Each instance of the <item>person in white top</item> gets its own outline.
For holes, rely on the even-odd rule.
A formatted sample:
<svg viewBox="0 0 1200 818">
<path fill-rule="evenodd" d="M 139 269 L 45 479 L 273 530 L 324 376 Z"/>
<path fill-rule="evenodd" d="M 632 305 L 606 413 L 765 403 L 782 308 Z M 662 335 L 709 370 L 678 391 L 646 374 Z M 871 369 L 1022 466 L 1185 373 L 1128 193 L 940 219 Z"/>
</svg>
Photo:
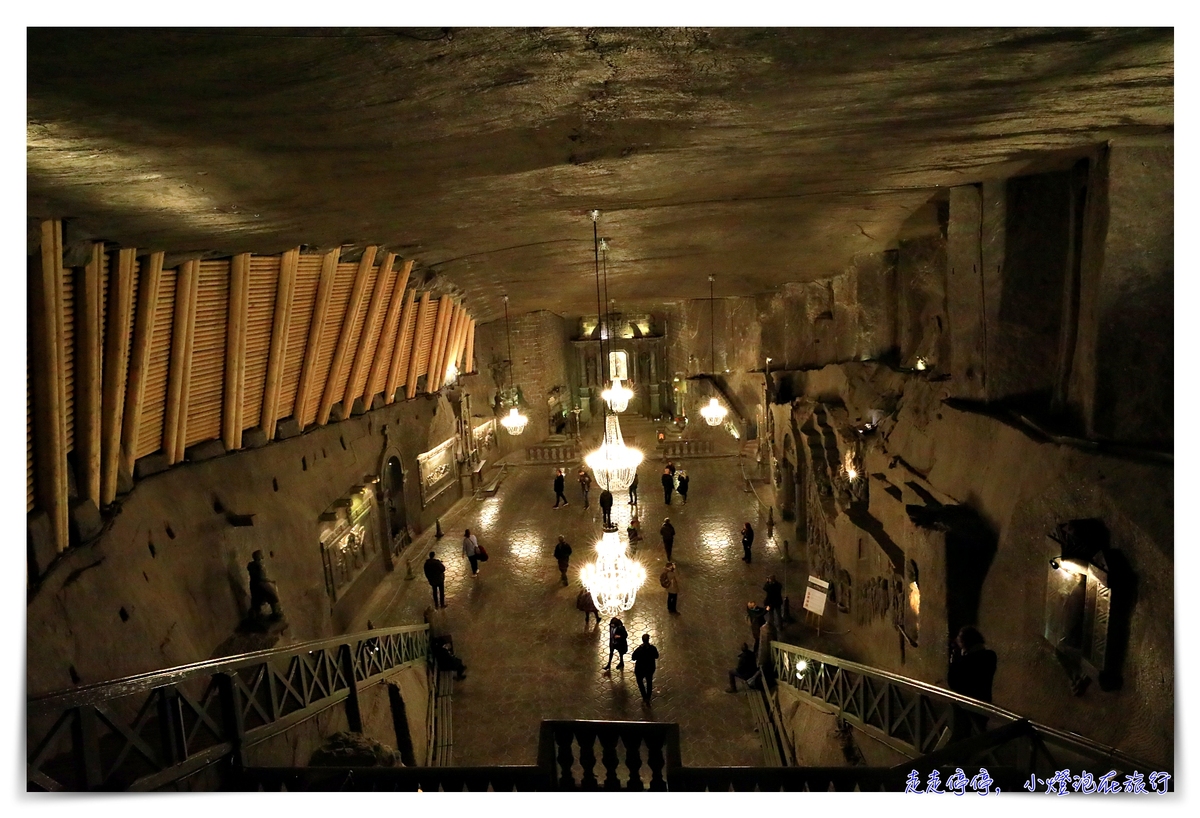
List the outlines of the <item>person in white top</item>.
<svg viewBox="0 0 1200 818">
<path fill-rule="evenodd" d="M 476 537 L 471 533 L 470 529 L 466 529 L 464 533 L 463 544 L 463 552 L 470 563 L 473 577 L 478 575 L 478 567 L 479 545 Z"/>
</svg>

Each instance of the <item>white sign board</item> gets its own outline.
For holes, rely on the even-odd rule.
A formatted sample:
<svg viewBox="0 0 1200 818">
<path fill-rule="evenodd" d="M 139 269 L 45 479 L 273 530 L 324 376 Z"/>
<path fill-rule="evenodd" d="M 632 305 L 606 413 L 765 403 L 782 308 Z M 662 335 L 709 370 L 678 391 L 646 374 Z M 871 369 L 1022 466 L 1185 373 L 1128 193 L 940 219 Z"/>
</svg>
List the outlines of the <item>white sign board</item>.
<svg viewBox="0 0 1200 818">
<path fill-rule="evenodd" d="M 803 608 L 819 616 L 823 615 L 828 593 L 829 583 L 810 575 L 803 602 Z"/>
</svg>

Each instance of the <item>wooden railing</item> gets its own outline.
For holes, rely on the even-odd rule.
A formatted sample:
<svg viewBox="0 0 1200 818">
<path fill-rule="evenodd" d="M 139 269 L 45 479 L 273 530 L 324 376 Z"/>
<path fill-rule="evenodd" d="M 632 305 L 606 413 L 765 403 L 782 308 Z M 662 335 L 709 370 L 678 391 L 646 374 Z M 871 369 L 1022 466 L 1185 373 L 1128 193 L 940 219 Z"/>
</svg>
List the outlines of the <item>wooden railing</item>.
<svg viewBox="0 0 1200 818">
<path fill-rule="evenodd" d="M 335 705 L 344 703 L 350 730 L 362 731 L 358 692 L 409 666 L 426 665 L 428 653 L 428 625 L 418 625 L 376 630 L 187 665 L 33 698 L 28 701 L 27 734 L 27 777 L 29 790 L 143 790 L 164 788 L 226 758 L 240 767 L 244 749 L 281 733 Z"/>
</svg>

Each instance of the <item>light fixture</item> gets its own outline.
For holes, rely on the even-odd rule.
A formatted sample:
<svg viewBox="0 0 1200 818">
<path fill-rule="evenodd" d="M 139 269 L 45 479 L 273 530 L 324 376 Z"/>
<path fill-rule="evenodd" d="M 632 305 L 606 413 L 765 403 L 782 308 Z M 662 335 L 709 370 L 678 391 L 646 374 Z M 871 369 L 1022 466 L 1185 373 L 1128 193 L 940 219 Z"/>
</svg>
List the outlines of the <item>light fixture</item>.
<svg viewBox="0 0 1200 818">
<path fill-rule="evenodd" d="M 620 378 L 613 377 L 613 386 L 602 391 L 602 397 L 607 403 L 610 409 L 615 413 L 621 413 L 628 409 L 629 402 L 633 395 L 633 391 L 622 385 Z"/>
<path fill-rule="evenodd" d="M 611 387 L 605 389 L 601 395 L 611 411 L 618 414 L 626 411 L 634 394 L 631 390 L 621 384 L 621 378 L 613 377 Z M 602 254 L 603 266 L 604 292 L 607 298 L 607 253 L 608 247 L 606 239 L 602 238 L 599 241 L 599 248 Z M 602 326 L 601 339 L 610 341 L 613 336 L 611 328 L 611 317 L 612 313 L 611 309 L 606 314 Z M 610 306 L 616 301 L 609 301 Z"/>
<path fill-rule="evenodd" d="M 716 396 L 710 398 L 709 403 L 700 410 L 701 415 L 709 426 L 718 426 L 722 425 L 728 412 L 720 403 Z M 715 363 L 715 319 L 714 276 L 710 274 L 708 278 L 710 285 L 710 337 L 711 371 L 715 377 L 716 372 Z M 715 390 L 715 379 L 713 382 Z"/>
<path fill-rule="evenodd" d="M 847 451 L 843 460 L 843 469 L 848 480 L 852 482 L 857 479 L 859 475 L 853 452 Z"/>
<path fill-rule="evenodd" d="M 919 371 L 923 371 L 927 369 L 927 364 L 924 358 L 918 356 L 915 367 Z"/>
<path fill-rule="evenodd" d="M 593 472 L 594 479 L 601 488 L 611 491 L 623 491 L 628 489 L 643 458 L 642 451 L 625 446 L 616 413 L 610 415 L 607 398 L 602 404 L 604 416 L 604 436 L 601 445 L 583 458 L 586 464 Z M 600 278 L 598 225 L 599 211 L 594 210 L 589 213 L 593 221 L 594 258 L 597 295 L 597 307 L 601 330 L 598 334 L 601 367 L 600 378 L 601 384 L 606 380 L 608 361 L 604 351 L 604 340 L 607 321 L 603 313 L 600 290 Z"/>
<path fill-rule="evenodd" d="M 513 373 L 513 360 L 511 342 L 511 334 L 509 322 L 508 306 L 509 296 L 503 295 L 506 327 L 506 335 L 509 354 L 508 358 L 509 380 L 508 388 L 510 409 L 508 414 L 501 418 L 501 424 L 510 435 L 515 436 L 521 435 L 527 426 L 528 418 L 520 412 L 518 407 L 519 399 L 519 391 L 514 384 Z"/>
<path fill-rule="evenodd" d="M 629 558 L 616 528 L 610 527 L 605 529 L 601 539 L 596 545 L 596 557 L 594 561 L 585 565 L 580 573 L 581 581 L 590 594 L 600 614 L 606 617 L 612 617 L 630 609 L 635 602 L 637 592 L 646 580 L 646 569 L 638 562 Z"/>
<path fill-rule="evenodd" d="M 447 366 L 444 379 L 443 384 L 447 386 L 453 384 L 458 375 L 458 369 L 455 362 L 451 361 Z"/>
<path fill-rule="evenodd" d="M 795 665 L 796 673 L 796 678 L 801 678 L 804 671 L 807 667 L 807 661 L 803 659 L 798 659 Z"/>
</svg>

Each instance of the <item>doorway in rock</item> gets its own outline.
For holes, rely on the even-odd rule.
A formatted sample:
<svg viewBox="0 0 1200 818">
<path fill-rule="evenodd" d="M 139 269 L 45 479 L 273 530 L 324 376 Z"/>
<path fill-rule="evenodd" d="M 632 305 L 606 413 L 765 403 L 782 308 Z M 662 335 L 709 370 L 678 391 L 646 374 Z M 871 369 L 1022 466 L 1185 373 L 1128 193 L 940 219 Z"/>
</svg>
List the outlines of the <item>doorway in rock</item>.
<svg viewBox="0 0 1200 818">
<path fill-rule="evenodd" d="M 387 510 L 386 516 L 393 555 L 402 548 L 406 540 L 407 526 L 407 519 L 404 492 L 404 475 L 399 459 L 391 456 L 385 465 L 383 477 L 385 506 Z"/>
</svg>

